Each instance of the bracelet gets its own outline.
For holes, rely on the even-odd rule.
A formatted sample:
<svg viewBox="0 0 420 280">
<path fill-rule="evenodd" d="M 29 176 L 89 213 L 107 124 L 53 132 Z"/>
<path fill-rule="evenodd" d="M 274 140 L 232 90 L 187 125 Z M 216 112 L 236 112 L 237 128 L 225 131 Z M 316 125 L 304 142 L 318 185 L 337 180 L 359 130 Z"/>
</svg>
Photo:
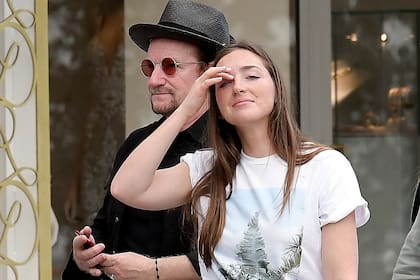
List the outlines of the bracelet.
<svg viewBox="0 0 420 280">
<path fill-rule="evenodd" d="M 156 275 L 156 279 L 159 280 L 160 278 L 158 266 L 158 258 L 155 258 L 155 265 Z"/>
</svg>

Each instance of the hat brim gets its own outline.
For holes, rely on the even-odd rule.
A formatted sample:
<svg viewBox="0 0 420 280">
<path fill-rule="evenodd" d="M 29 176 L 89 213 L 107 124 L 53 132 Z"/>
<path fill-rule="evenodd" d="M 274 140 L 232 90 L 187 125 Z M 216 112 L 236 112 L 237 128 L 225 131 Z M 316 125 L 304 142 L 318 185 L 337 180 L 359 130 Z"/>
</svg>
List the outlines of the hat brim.
<svg viewBox="0 0 420 280">
<path fill-rule="evenodd" d="M 209 38 L 196 33 L 191 32 L 173 27 L 156 24 L 137 24 L 129 27 L 129 34 L 132 40 L 142 49 L 147 52 L 151 40 L 155 38 L 166 38 L 190 42 L 191 43 L 196 44 L 208 50 L 216 52 L 225 46 L 219 42 Z"/>
</svg>

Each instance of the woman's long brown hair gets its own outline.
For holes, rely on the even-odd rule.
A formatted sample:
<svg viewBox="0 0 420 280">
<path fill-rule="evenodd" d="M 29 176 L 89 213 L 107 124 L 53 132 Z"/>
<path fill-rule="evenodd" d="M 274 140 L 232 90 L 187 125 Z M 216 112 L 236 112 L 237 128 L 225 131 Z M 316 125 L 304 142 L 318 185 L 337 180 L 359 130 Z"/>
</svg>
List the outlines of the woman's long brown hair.
<svg viewBox="0 0 420 280">
<path fill-rule="evenodd" d="M 232 181 L 235 174 L 236 167 L 239 163 L 242 146 L 241 142 L 234 126 L 228 123 L 222 118 L 217 105 L 213 86 L 210 96 L 209 123 L 209 137 L 210 145 L 214 150 L 214 166 L 209 172 L 205 174 L 193 189 L 191 194 L 190 207 L 186 207 L 186 213 L 191 219 L 191 209 L 194 220 L 200 215 L 203 221 L 199 237 L 198 250 L 208 268 L 214 255 L 214 249 L 221 237 L 225 225 L 226 207 L 226 201 L 233 194 Z M 281 207 L 278 212 L 282 214 L 290 198 L 295 172 L 295 167 L 306 163 L 321 151 L 328 147 L 309 141 L 302 135 L 290 110 L 290 106 L 285 89 L 275 65 L 266 52 L 258 46 L 252 43 L 243 41 L 229 46 L 221 50 L 215 58 L 215 66 L 223 56 L 240 49 L 248 50 L 261 58 L 273 81 L 276 90 L 274 106 L 269 118 L 268 133 L 274 145 L 275 153 L 288 163 L 286 176 L 283 184 L 284 189 Z M 201 196 L 209 197 L 209 206 L 206 214 L 200 213 L 199 202 Z M 226 186 L 231 186 L 227 191 Z"/>
</svg>

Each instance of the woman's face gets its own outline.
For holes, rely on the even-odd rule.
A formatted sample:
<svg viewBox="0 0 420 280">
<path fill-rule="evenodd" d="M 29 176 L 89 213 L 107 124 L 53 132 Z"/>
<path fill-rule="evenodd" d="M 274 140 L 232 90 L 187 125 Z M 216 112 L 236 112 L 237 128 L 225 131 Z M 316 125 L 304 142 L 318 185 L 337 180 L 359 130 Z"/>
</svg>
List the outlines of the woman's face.
<svg viewBox="0 0 420 280">
<path fill-rule="evenodd" d="M 275 97 L 275 87 L 272 79 L 261 58 L 248 50 L 238 49 L 224 56 L 217 64 L 217 66 L 226 66 L 232 69 L 231 74 L 234 76 L 234 80 L 224 80 L 216 85 L 216 100 L 222 116 L 229 123 L 237 127 L 259 124 L 267 125 L 270 113 L 273 109 Z"/>
</svg>

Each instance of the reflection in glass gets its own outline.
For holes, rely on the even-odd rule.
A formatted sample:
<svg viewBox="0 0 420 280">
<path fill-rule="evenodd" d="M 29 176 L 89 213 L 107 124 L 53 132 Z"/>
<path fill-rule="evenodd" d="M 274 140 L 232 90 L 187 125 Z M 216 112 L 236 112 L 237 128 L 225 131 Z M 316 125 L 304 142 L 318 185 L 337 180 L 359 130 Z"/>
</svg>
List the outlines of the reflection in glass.
<svg viewBox="0 0 420 280">
<path fill-rule="evenodd" d="M 418 96 L 418 50 L 417 37 L 419 16 L 417 12 L 378 11 L 332 12 L 332 31 L 333 53 L 331 71 L 331 96 L 334 119 L 334 142 L 340 146 L 353 165 L 360 182 L 362 192 L 368 201 L 372 216 L 368 224 L 359 230 L 360 279 L 390 279 L 402 243 L 409 226 L 410 208 L 417 174 Z"/>
<path fill-rule="evenodd" d="M 417 120 L 416 109 L 414 105 L 417 88 L 417 51 L 415 38 L 416 26 L 416 13 L 394 13 L 390 12 L 382 13 L 368 12 L 370 13 L 357 12 L 359 13 L 333 13 L 333 55 L 331 83 L 332 83 L 332 104 L 335 108 L 334 126 L 336 133 L 341 135 L 356 132 L 365 134 L 374 133 L 390 133 L 394 132 L 415 133 L 417 128 Z"/>
<path fill-rule="evenodd" d="M 102 205 L 105 184 L 109 176 L 115 154 L 125 135 L 124 41 L 123 16 L 123 1 L 117 0 L 72 1 L 68 0 L 49 0 L 50 105 L 51 129 L 52 203 L 60 225 L 60 229 L 57 243 L 53 248 L 53 279 L 61 279 L 61 271 L 67 260 L 75 230 L 86 224 L 90 224 L 98 209 Z"/>
</svg>

